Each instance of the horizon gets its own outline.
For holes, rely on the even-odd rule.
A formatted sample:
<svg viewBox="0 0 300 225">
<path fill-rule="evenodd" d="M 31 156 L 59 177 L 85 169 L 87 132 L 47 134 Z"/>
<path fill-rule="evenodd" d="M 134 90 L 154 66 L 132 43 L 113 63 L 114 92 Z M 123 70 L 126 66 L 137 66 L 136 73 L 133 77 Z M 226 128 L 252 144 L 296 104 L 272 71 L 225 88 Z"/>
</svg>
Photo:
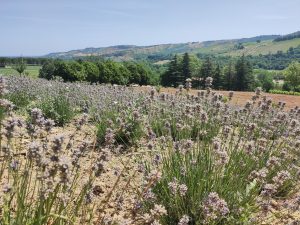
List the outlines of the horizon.
<svg viewBox="0 0 300 225">
<path fill-rule="evenodd" d="M 300 18 L 296 7 L 300 0 L 290 0 L 283 2 L 274 2 L 270 0 L 256 0 L 249 2 L 240 2 L 236 0 L 226 0 L 222 2 L 214 1 L 200 1 L 192 0 L 174 3 L 170 0 L 155 0 L 151 2 L 144 0 L 129 0 L 125 1 L 115 0 L 108 2 L 91 0 L 87 2 L 76 0 L 41 2 L 37 0 L 17 0 L 13 2 L 8 0 L 2 0 L 0 11 L 0 24 L 2 32 L 0 36 L 0 41 L 6 45 L 0 45 L 0 56 L 16 57 L 25 56 L 37 57 L 56 52 L 66 52 L 80 49 L 106 47 L 122 45 L 149 46 L 153 45 L 211 41 L 216 40 L 225 40 L 247 38 L 265 35 L 283 35 L 300 30 L 297 23 Z"/>
</svg>

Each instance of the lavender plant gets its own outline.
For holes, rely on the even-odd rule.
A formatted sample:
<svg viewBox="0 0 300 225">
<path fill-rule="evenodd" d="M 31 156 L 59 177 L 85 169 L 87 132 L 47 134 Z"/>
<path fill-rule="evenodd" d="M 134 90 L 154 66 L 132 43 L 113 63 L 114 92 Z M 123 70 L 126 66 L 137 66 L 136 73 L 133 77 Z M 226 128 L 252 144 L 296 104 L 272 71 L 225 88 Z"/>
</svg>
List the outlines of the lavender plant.
<svg viewBox="0 0 300 225">
<path fill-rule="evenodd" d="M 231 102 L 234 93 L 230 92 L 228 96 L 221 95 L 211 90 L 212 78 L 206 79 L 206 90 L 200 91 L 196 97 L 182 87 L 176 94 L 159 93 L 152 88 L 149 92 L 128 87 L 79 83 L 64 83 L 57 80 L 50 81 L 11 76 L 7 78 L 7 84 L 0 78 L 1 112 L 1 162 L 0 175 L 3 192 L 0 203 L 2 207 L 0 222 L 6 224 L 184 224 L 245 224 L 262 220 L 271 207 L 273 200 L 285 198 L 292 194 L 299 179 L 300 111 L 298 107 L 288 111 L 282 102 L 276 103 L 264 96 L 261 89 L 257 89 L 252 98 L 242 107 L 234 106 Z M 103 187 L 94 183 L 107 171 L 105 167 L 111 154 L 121 158 L 114 166 L 122 165 L 123 169 L 115 169 L 117 179 L 108 193 L 100 202 L 93 201 L 94 194 L 102 191 Z M 7 96 L 6 89 L 13 93 L 25 93 L 30 102 L 23 105 L 12 99 L 13 103 L 3 98 Z M 131 193 L 131 212 L 123 218 L 116 218 L 124 204 L 124 197 L 127 190 Z M 54 124 L 66 124 L 75 130 L 62 135 L 52 135 Z M 29 110 L 27 122 L 14 114 L 15 103 L 19 109 L 23 107 Z M 90 130 L 97 131 L 90 144 L 86 142 L 87 137 L 82 126 L 89 121 Z M 125 159 L 129 158 L 137 164 L 130 167 Z M 83 115 L 73 117 L 73 111 Z M 124 186 L 118 186 L 124 177 Z M 107 209 L 114 207 L 113 213 Z M 113 198 L 117 203 L 112 206 Z M 60 115 L 72 115 L 61 118 Z M 88 166 L 88 170 L 81 167 Z"/>
</svg>

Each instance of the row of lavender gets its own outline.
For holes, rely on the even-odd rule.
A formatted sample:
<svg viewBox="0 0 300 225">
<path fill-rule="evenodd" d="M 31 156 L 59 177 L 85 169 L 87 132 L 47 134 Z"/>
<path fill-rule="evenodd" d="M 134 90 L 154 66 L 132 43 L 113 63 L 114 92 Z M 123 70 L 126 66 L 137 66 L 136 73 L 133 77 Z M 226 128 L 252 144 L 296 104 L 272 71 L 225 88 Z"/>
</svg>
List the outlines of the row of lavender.
<svg viewBox="0 0 300 225">
<path fill-rule="evenodd" d="M 120 86 L 103 86 L 80 83 L 64 83 L 57 81 L 33 80 L 26 78 L 8 77 L 7 86 L 11 94 L 4 94 L 4 84 L 2 79 L 2 96 L 12 100 L 20 109 L 25 108 L 29 113 L 25 122 L 15 119 L 12 113 L 13 106 L 3 99 L 1 104 L 3 109 L 1 157 L 5 158 L 1 171 L 1 182 L 9 177 L 2 203 L 5 207 L 1 215 L 2 220 L 22 222 L 32 219 L 38 224 L 45 224 L 50 220 L 58 224 L 67 224 L 72 222 L 91 223 L 95 222 L 113 224 L 113 215 L 109 218 L 95 217 L 93 209 L 104 207 L 91 200 L 93 184 L 103 172 L 105 163 L 108 159 L 103 152 L 108 151 L 114 154 L 122 154 L 133 151 L 142 152 L 135 155 L 137 163 L 135 176 L 140 173 L 144 178 L 129 215 L 119 224 L 238 224 L 261 219 L 256 212 L 268 213 L 274 198 L 285 198 L 293 191 L 299 177 L 300 131 L 299 123 L 300 113 L 299 107 L 285 112 L 284 103 L 274 104 L 272 100 L 264 97 L 259 88 L 250 100 L 241 108 L 229 106 L 233 93 L 225 97 L 214 92 L 209 88 L 211 80 L 207 81 L 207 90 L 199 92 L 198 96 L 189 95 L 188 91 L 181 88 L 176 95 L 159 94 L 154 89 L 147 93 Z M 54 123 L 58 124 L 57 114 L 66 115 L 69 110 L 74 110 L 73 116 L 77 113 L 88 113 L 74 121 L 78 130 L 89 116 L 89 123 L 96 125 L 97 143 L 91 148 L 84 142 L 78 146 L 71 145 L 72 136 L 66 139 L 70 140 L 63 146 L 63 138 L 59 136 L 51 140 L 47 140 L 47 134 Z M 92 170 L 85 184 L 77 187 L 75 180 L 84 179 L 80 175 L 80 157 L 90 151 L 97 152 L 98 156 L 91 166 Z M 25 161 L 20 166 L 23 171 L 17 170 L 14 154 L 19 154 L 18 140 L 22 139 L 22 132 L 14 136 L 17 126 L 20 131 L 27 132 L 31 139 Z M 32 189 L 32 176 L 38 180 L 35 191 L 24 192 L 24 186 Z M 300 201 L 293 201 L 291 208 L 297 211 Z M 19 99 L 27 99 L 29 104 L 20 104 Z M 49 105 L 49 99 L 53 99 L 50 110 L 44 105 Z M 69 119 L 59 125 L 65 125 L 73 119 Z M 15 207 L 16 211 L 11 211 L 9 207 Z M 29 204 L 36 207 L 27 208 Z M 60 102 L 55 98 L 64 99 Z M 68 200 L 76 198 L 75 202 Z"/>
</svg>

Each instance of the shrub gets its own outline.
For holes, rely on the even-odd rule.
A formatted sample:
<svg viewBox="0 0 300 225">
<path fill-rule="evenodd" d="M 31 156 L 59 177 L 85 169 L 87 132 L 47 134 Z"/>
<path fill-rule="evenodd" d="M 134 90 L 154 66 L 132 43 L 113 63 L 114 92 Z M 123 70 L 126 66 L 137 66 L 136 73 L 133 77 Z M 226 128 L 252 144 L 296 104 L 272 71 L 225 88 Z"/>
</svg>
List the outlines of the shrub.
<svg viewBox="0 0 300 225">
<path fill-rule="evenodd" d="M 48 98 L 44 98 L 41 102 L 38 103 L 38 109 L 39 107 L 42 111 L 45 117 L 54 120 L 57 125 L 62 126 L 69 122 L 73 119 L 75 115 L 75 111 L 68 98 L 62 93 L 55 96 L 48 96 Z"/>
<path fill-rule="evenodd" d="M 33 100 L 33 99 L 29 94 L 24 91 L 15 91 L 17 92 L 8 93 L 6 96 L 7 99 L 11 101 L 15 105 L 17 109 L 22 109 L 29 105 Z"/>
<path fill-rule="evenodd" d="M 279 90 L 271 90 L 268 92 L 274 94 L 278 94 L 293 95 L 300 96 L 300 92 L 287 91 Z"/>
<path fill-rule="evenodd" d="M 138 143 L 144 134 L 142 122 L 137 116 L 134 112 L 125 112 L 128 114 L 122 116 L 114 112 L 107 112 L 103 113 L 99 122 L 97 126 L 97 138 L 99 144 L 116 145 L 121 145 L 126 148 L 134 146 Z"/>
</svg>

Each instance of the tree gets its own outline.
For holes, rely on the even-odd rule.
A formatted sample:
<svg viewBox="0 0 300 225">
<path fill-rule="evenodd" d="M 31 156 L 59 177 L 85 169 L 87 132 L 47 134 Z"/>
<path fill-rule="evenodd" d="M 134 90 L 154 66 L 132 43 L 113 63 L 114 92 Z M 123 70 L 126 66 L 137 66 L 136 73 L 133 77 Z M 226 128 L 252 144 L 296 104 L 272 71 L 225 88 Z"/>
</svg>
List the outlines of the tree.
<svg viewBox="0 0 300 225">
<path fill-rule="evenodd" d="M 298 62 L 292 62 L 285 71 L 285 80 L 291 87 L 293 91 L 296 91 L 297 86 L 299 86 L 300 84 L 300 63 Z"/>
<path fill-rule="evenodd" d="M 181 72 L 180 63 L 177 55 L 176 54 L 169 64 L 167 71 L 163 74 L 161 78 L 161 82 L 163 86 L 178 86 L 179 84 L 183 84 L 183 78 Z"/>
<path fill-rule="evenodd" d="M 185 53 L 183 57 L 182 64 L 182 71 L 183 81 L 185 81 L 187 79 L 192 77 L 192 74 L 191 61 L 190 57 L 188 53 Z"/>
<path fill-rule="evenodd" d="M 82 81 L 86 80 L 86 75 L 84 66 L 80 63 L 75 61 L 76 62 L 70 62 L 68 63 L 69 75 L 71 81 Z"/>
<path fill-rule="evenodd" d="M 200 77 L 202 80 L 201 84 L 203 88 L 204 86 L 205 88 L 205 79 L 208 77 L 214 77 L 214 66 L 210 58 L 211 57 L 207 57 L 202 65 L 201 69 L 200 70 Z"/>
<path fill-rule="evenodd" d="M 261 86 L 266 92 L 270 92 L 268 91 L 274 88 L 273 75 L 269 72 L 265 70 L 259 70 L 256 75 L 256 77 L 259 83 L 258 86 Z"/>
<path fill-rule="evenodd" d="M 253 89 L 254 77 L 252 72 L 253 72 L 252 68 L 249 62 L 246 60 L 244 54 L 243 56 L 239 58 L 237 62 L 235 67 L 236 69 L 236 76 L 235 89 L 239 91 L 249 91 Z"/>
<path fill-rule="evenodd" d="M 42 67 L 39 71 L 39 77 L 42 78 L 49 79 L 47 80 L 53 79 L 53 78 L 55 75 L 56 66 L 54 62 L 49 60 L 50 61 L 45 62 L 42 66 Z"/>
<path fill-rule="evenodd" d="M 235 86 L 234 88 L 235 80 L 235 69 L 231 61 L 230 61 L 228 65 L 225 67 L 224 72 L 224 78 L 223 87 L 227 90 L 234 90 Z"/>
<path fill-rule="evenodd" d="M 19 58 L 13 66 L 14 71 L 15 70 L 21 75 L 23 74 L 27 67 L 26 63 L 24 62 L 23 58 Z"/>
<path fill-rule="evenodd" d="M 86 80 L 92 83 L 95 83 L 99 81 L 99 69 L 95 63 L 89 62 L 83 62 L 82 64 L 84 67 L 85 72 L 86 76 Z"/>
<path fill-rule="evenodd" d="M 219 64 L 218 63 L 214 72 L 213 79 L 213 85 L 214 89 L 217 89 L 218 90 L 222 88 L 222 74 L 221 69 Z"/>
</svg>

